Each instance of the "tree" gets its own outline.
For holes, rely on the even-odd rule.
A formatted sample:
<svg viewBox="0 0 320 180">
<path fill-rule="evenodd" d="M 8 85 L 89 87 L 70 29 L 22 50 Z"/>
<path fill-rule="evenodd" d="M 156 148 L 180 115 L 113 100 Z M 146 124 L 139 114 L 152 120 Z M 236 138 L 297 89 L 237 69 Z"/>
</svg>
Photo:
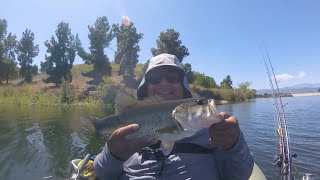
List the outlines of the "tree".
<svg viewBox="0 0 320 180">
<path fill-rule="evenodd" d="M 32 76 L 33 75 L 37 75 L 38 73 L 38 66 L 37 65 L 33 65 L 31 69 Z"/>
<path fill-rule="evenodd" d="M 4 54 L 5 54 L 5 47 L 4 40 L 6 36 L 7 32 L 7 21 L 4 19 L 0 19 L 0 63 L 2 62 Z"/>
<path fill-rule="evenodd" d="M 134 69 L 138 61 L 139 56 L 138 53 L 140 51 L 140 47 L 138 44 L 141 39 L 142 39 L 143 35 L 142 33 L 138 33 L 133 23 L 131 22 L 129 26 L 127 26 L 123 24 L 121 26 L 117 25 L 113 25 L 113 30 L 115 35 L 117 39 L 117 50 L 115 53 L 115 58 L 114 60 L 116 64 L 120 64 L 119 70 L 118 73 L 119 75 L 123 75 L 123 82 L 127 85 L 132 87 L 136 84 L 135 79 Z"/>
<path fill-rule="evenodd" d="M 23 77 L 25 82 L 31 82 L 33 73 L 35 66 L 34 68 L 32 64 L 33 62 L 33 58 L 37 56 L 39 52 L 39 46 L 34 44 L 34 33 L 30 31 L 32 30 L 26 29 L 25 32 L 22 33 L 22 37 L 19 43 L 18 42 L 17 51 L 18 55 L 17 58 L 19 62 L 20 67 L 20 76 L 22 76 Z"/>
<path fill-rule="evenodd" d="M 212 88 L 217 87 L 215 80 L 211 77 L 207 76 L 206 75 L 202 73 L 194 72 L 195 80 L 194 79 L 194 84 L 196 84 L 205 88 Z"/>
<path fill-rule="evenodd" d="M 9 79 L 17 78 L 18 76 L 19 69 L 17 67 L 17 62 L 12 59 L 8 58 L 4 58 L 2 62 L 0 64 L 0 85 L 2 85 L 2 79 L 7 81 L 5 82 L 8 84 Z"/>
<path fill-rule="evenodd" d="M 109 24 L 107 17 L 103 16 L 103 17 L 98 17 L 93 26 L 88 26 L 89 32 L 88 37 L 90 41 L 90 53 L 85 52 L 85 51 L 78 36 L 76 36 L 76 47 L 79 55 L 83 60 L 87 64 L 93 64 L 93 70 L 83 75 L 93 78 L 90 84 L 97 85 L 102 81 L 102 77 L 106 75 L 111 77 L 112 73 L 112 69 L 108 58 L 106 54 L 105 56 L 104 49 L 107 47 L 109 47 L 110 43 L 114 37 Z"/>
<path fill-rule="evenodd" d="M 137 82 L 141 82 L 141 81 L 145 74 L 149 64 L 150 60 L 147 60 L 146 63 L 143 64 L 140 75 L 139 76 L 137 79 Z"/>
<path fill-rule="evenodd" d="M 16 39 L 16 35 L 11 34 L 10 32 L 7 36 L 7 21 L 4 19 L 0 19 L 0 86 L 2 83 L 2 79 L 4 79 L 8 82 L 9 79 L 17 76 L 16 71 L 17 73 L 17 64 L 15 61 L 15 54 L 17 41 Z"/>
<path fill-rule="evenodd" d="M 230 89 L 234 88 L 232 86 L 232 81 L 230 75 L 227 75 L 226 78 L 225 77 L 221 83 L 220 84 L 221 89 L 222 88 Z"/>
<path fill-rule="evenodd" d="M 186 76 L 188 83 L 193 83 L 195 79 L 194 71 L 192 71 L 192 69 L 191 64 L 187 63 L 185 64 L 183 64 L 183 66 Z"/>
<path fill-rule="evenodd" d="M 238 85 L 238 90 L 237 88 L 238 92 L 239 92 L 243 95 L 245 99 L 250 99 L 254 98 L 254 97 L 256 94 L 256 90 L 254 89 L 250 89 L 250 87 L 251 83 L 249 82 L 243 82 L 239 84 Z"/>
<path fill-rule="evenodd" d="M 71 83 L 72 79 L 71 71 L 76 53 L 74 37 L 71 33 L 71 29 L 69 28 L 69 24 L 64 22 L 58 23 L 57 29 L 55 33 L 57 40 L 53 35 L 50 41 L 46 40 L 45 45 L 47 48 L 47 53 L 45 56 L 45 62 L 41 62 L 41 68 L 50 76 L 46 79 L 42 79 L 46 84 L 51 82 L 57 85 L 61 84 L 63 79 Z"/>
<path fill-rule="evenodd" d="M 181 40 L 179 40 L 180 33 L 177 32 L 173 29 L 169 29 L 165 32 L 161 32 L 160 35 L 156 41 L 157 45 L 157 48 L 152 48 L 151 51 L 154 57 L 155 56 L 163 53 L 167 53 L 175 55 L 180 61 L 181 63 L 183 60 L 183 58 L 189 55 L 188 49 L 183 45 L 182 44 Z"/>
</svg>

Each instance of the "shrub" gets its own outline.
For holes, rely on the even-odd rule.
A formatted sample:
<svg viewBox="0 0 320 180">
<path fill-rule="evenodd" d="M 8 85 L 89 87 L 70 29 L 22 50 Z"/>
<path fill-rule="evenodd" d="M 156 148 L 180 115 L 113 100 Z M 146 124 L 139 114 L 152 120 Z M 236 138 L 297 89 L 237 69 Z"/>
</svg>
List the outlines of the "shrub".
<svg viewBox="0 0 320 180">
<path fill-rule="evenodd" d="M 205 88 L 198 86 L 194 85 L 192 86 L 191 87 L 192 91 L 193 91 L 198 95 L 201 97 L 208 98 L 216 99 L 217 100 L 221 100 L 221 96 L 218 89 L 214 88 Z"/>
<path fill-rule="evenodd" d="M 60 98 L 60 102 L 64 104 L 64 103 L 68 104 L 72 104 L 75 100 L 75 94 L 72 89 L 72 87 L 68 81 L 64 79 L 62 79 L 62 83 L 60 84 L 61 90 Z"/>
<path fill-rule="evenodd" d="M 101 98 L 104 104 L 109 105 L 113 107 L 114 106 L 114 102 L 116 95 L 120 88 L 121 87 L 117 85 L 111 80 L 107 77 L 105 77 L 107 76 L 103 77 L 102 82 L 98 85 L 97 90 L 99 91 L 102 98 Z"/>
</svg>

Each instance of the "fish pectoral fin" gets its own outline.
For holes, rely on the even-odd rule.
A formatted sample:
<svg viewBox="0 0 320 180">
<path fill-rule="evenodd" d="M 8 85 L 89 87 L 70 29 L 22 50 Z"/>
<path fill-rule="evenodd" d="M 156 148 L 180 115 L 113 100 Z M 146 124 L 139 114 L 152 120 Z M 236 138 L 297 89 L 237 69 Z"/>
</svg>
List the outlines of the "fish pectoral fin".
<svg viewBox="0 0 320 180">
<path fill-rule="evenodd" d="M 160 146 L 160 147 L 162 151 L 165 156 L 169 155 L 172 150 L 174 146 L 175 141 L 174 143 L 174 141 L 162 141 L 161 145 Z"/>
<path fill-rule="evenodd" d="M 80 117 L 80 121 L 82 125 L 88 127 L 93 130 L 96 130 L 96 126 L 95 126 L 97 118 L 89 116 L 86 117 L 82 116 Z"/>
<path fill-rule="evenodd" d="M 100 131 L 96 125 L 96 122 L 98 119 L 94 117 L 89 116 L 91 117 L 80 117 L 81 124 L 82 123 L 88 124 L 90 125 L 85 127 L 88 127 L 94 131 L 95 132 L 95 136 L 98 138 L 104 138 L 104 134 Z"/>
</svg>

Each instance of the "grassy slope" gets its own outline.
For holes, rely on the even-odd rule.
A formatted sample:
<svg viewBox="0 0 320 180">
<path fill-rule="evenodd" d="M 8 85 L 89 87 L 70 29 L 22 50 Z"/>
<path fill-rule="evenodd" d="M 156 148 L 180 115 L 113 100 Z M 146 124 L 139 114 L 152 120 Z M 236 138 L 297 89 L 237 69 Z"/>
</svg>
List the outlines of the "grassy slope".
<svg viewBox="0 0 320 180">
<path fill-rule="evenodd" d="M 192 93 L 194 97 L 200 97 L 200 96 L 213 98 L 217 100 L 228 100 L 226 101 L 217 101 L 217 103 L 225 103 L 228 101 L 235 101 L 230 99 L 230 97 L 236 97 L 240 96 L 236 90 L 230 89 L 223 89 L 211 88 L 209 89 L 197 86 L 198 85 L 190 85 Z M 73 66 L 72 71 L 72 80 L 71 84 L 75 93 L 79 95 L 86 91 L 89 85 L 86 83 L 92 79 L 82 75 L 83 72 L 87 72 L 93 69 L 92 65 L 79 64 Z M 62 90 L 51 83 L 47 84 L 41 80 L 47 76 L 43 74 L 38 75 L 33 77 L 33 81 L 28 85 L 32 90 L 32 92 L 46 92 L 46 94 L 54 94 L 59 95 Z M 124 87 L 122 76 L 119 76 L 117 72 L 119 68 L 119 65 L 111 62 L 112 70 L 112 75 L 110 78 L 114 83 Z M 8 85 L 5 84 L 5 87 L 13 87 L 18 89 L 21 87 L 20 83 L 22 79 L 10 80 Z M 143 64 L 137 64 L 135 71 L 136 78 L 139 78 L 142 73 Z M 237 101 L 243 101 L 242 99 Z"/>
<path fill-rule="evenodd" d="M 80 64 L 76 65 L 74 65 L 72 69 L 72 80 L 71 84 L 73 85 L 75 91 L 78 92 L 82 92 L 86 90 L 86 89 L 90 86 L 86 83 L 92 79 L 82 75 L 83 72 L 87 72 L 91 70 L 92 70 L 92 65 Z M 42 74 L 40 74 L 33 77 L 33 81 L 29 84 L 32 89 L 36 91 L 49 91 L 54 93 L 55 92 L 59 91 L 59 88 L 54 85 L 53 83 L 49 83 L 47 84 L 42 81 L 43 78 L 46 78 L 46 75 Z M 109 78 L 114 82 L 120 84 L 122 84 L 122 76 L 118 76 L 117 72 L 119 68 L 119 64 L 111 63 L 112 69 L 112 76 Z M 15 87 L 19 86 L 20 83 L 22 79 L 16 79 L 14 80 L 9 80 L 9 82 L 8 86 L 12 86 Z M 142 73 L 142 69 L 143 65 L 141 64 L 137 64 L 135 71 L 136 77 L 138 77 Z M 4 85 L 6 85 L 5 82 Z"/>
</svg>

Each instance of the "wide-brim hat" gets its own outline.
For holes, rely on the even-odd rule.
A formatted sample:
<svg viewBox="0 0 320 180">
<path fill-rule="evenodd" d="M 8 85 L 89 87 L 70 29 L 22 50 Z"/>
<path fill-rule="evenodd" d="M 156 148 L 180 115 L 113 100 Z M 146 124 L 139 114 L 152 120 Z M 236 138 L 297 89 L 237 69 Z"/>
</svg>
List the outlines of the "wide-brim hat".
<svg viewBox="0 0 320 180">
<path fill-rule="evenodd" d="M 171 67 L 176 68 L 179 73 L 183 76 L 183 82 L 184 94 L 185 98 L 190 98 L 192 97 L 188 84 L 183 66 L 180 62 L 180 61 L 176 56 L 169 54 L 163 53 L 165 54 L 161 54 L 154 57 L 149 61 L 148 67 L 143 77 L 137 90 L 137 96 L 139 100 L 141 100 L 147 97 L 147 85 L 145 79 L 145 78 L 148 73 L 152 73 L 153 70 L 157 68 L 166 67 Z"/>
</svg>

